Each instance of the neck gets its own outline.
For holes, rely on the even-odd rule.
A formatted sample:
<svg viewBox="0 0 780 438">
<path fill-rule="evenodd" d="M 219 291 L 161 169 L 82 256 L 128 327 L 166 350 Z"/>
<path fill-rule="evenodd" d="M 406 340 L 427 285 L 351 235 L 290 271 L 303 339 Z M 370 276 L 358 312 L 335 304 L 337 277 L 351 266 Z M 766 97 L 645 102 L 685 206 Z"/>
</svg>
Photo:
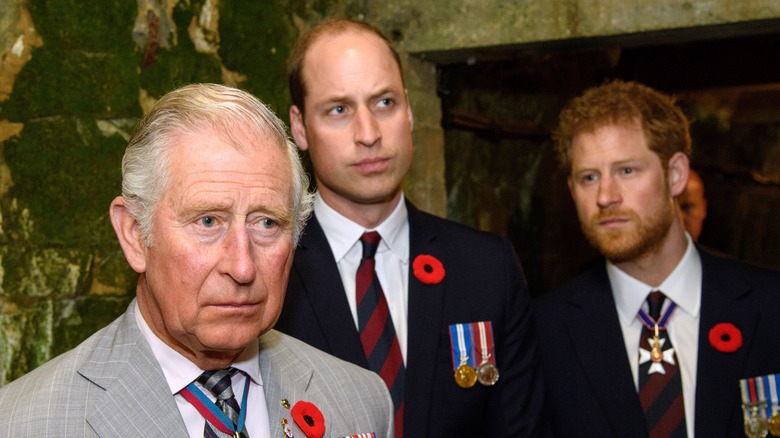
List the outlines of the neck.
<svg viewBox="0 0 780 438">
<path fill-rule="evenodd" d="M 669 232 L 663 242 L 659 246 L 635 259 L 614 264 L 624 272 L 640 281 L 653 287 L 657 287 L 672 273 L 679 263 L 686 252 L 688 243 L 682 225 L 676 220 L 670 228 Z"/>
<path fill-rule="evenodd" d="M 211 352 L 214 354 L 210 356 L 207 352 L 195 356 L 194 358 L 190 356 L 190 360 L 199 368 L 203 370 L 214 370 L 228 368 L 234 363 L 236 358 L 240 355 L 240 353 L 230 354 L 227 355 L 223 352 Z"/>
<path fill-rule="evenodd" d="M 353 201 L 324 190 L 320 190 L 320 195 L 325 203 L 340 214 L 359 225 L 367 229 L 374 229 L 386 220 L 395 209 L 401 197 L 401 190 L 399 190 L 387 198 L 377 202 L 361 203 Z"/>
</svg>

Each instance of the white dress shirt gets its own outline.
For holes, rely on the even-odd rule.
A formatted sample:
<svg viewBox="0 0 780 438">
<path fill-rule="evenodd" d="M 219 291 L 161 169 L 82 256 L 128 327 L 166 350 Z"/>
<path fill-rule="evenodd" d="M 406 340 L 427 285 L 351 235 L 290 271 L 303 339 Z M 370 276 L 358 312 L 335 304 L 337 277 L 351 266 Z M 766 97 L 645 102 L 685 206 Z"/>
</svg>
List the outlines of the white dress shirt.
<svg viewBox="0 0 780 438">
<path fill-rule="evenodd" d="M 362 255 L 362 245 L 359 239 L 365 231 L 377 231 L 382 237 L 375 257 L 375 269 L 386 298 L 404 361 L 406 363 L 407 342 L 408 288 L 409 262 L 409 235 L 408 214 L 403 195 L 389 217 L 373 230 L 368 230 L 346 218 L 331 207 L 317 193 L 314 204 L 314 211 L 327 239 L 336 261 L 356 328 L 358 328 L 358 321 L 356 299 L 356 275 Z"/>
<path fill-rule="evenodd" d="M 646 302 L 647 295 L 654 290 L 659 290 L 678 306 L 667 324 L 667 331 L 680 365 L 687 433 L 689 438 L 694 437 L 696 375 L 701 299 L 702 269 L 700 257 L 690 237 L 686 234 L 688 245 L 685 253 L 673 272 L 656 288 L 646 284 L 630 276 L 611 263 L 607 261 L 607 271 L 611 285 L 633 378 L 638 392 L 639 342 L 643 326 L 636 316 L 640 308 L 648 309 Z M 661 311 L 662 315 L 669 304 L 667 299 Z"/>
<path fill-rule="evenodd" d="M 186 426 L 189 436 L 193 438 L 202 438 L 206 421 L 193 405 L 188 402 L 179 392 L 196 379 L 206 370 L 199 369 L 196 365 L 159 339 L 150 328 L 136 305 L 135 314 L 136 321 L 143 335 L 149 344 L 155 357 L 160 364 L 169 387 Z M 245 418 L 245 428 L 251 438 L 265 438 L 270 437 L 270 426 L 268 413 L 259 366 L 259 344 L 256 340 L 247 349 L 231 366 L 246 373 L 236 373 L 232 378 L 232 385 L 237 402 L 242 406 L 243 390 L 247 374 L 251 378 L 247 404 L 247 414 Z M 217 401 L 212 392 L 196 382 L 200 390 L 213 401 Z"/>
</svg>

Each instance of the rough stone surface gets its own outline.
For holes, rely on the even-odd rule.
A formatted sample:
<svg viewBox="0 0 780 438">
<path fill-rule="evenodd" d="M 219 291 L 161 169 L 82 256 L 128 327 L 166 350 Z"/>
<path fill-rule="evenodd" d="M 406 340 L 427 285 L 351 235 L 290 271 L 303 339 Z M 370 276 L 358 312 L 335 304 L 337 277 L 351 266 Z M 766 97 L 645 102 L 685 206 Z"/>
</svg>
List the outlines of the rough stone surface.
<svg viewBox="0 0 780 438">
<path fill-rule="evenodd" d="M 125 145 L 138 118 L 163 94 L 180 85 L 192 82 L 221 82 L 253 92 L 285 116 L 289 101 L 286 93 L 285 60 L 298 31 L 325 16 L 347 14 L 349 6 L 339 1 L 306 2 L 278 0 L 247 2 L 231 0 L 136 0 L 108 0 L 97 5 L 73 0 L 32 1 L 0 0 L 0 386 L 60 353 L 68 350 L 119 315 L 133 296 L 136 274 L 127 266 L 108 220 L 108 204 L 120 191 L 120 164 Z"/>
<path fill-rule="evenodd" d="M 415 120 L 415 162 L 405 185 L 408 197 L 425 210 L 512 237 L 526 265 L 539 282 L 565 276 L 556 270 L 571 253 L 579 236 L 570 202 L 559 201 L 567 196 L 545 142 L 532 136 L 518 142 L 499 138 L 487 131 L 469 131 L 460 136 L 441 128 L 449 123 L 440 104 L 450 98 L 501 126 L 523 120 L 521 129 L 547 127 L 560 102 L 521 89 L 512 96 L 485 89 L 462 96 L 446 96 L 442 65 L 479 63 L 482 52 L 501 57 L 504 49 L 572 41 L 590 37 L 639 34 L 702 26 L 714 27 L 780 19 L 780 4 L 776 0 L 637 1 L 456 0 L 452 1 L 374 0 L 108 0 L 98 3 L 75 0 L 0 0 L 0 386 L 75 345 L 121 313 L 133 296 L 136 274 L 126 265 L 107 218 L 109 200 L 120 192 L 120 157 L 135 122 L 164 92 L 193 81 L 221 82 L 254 92 L 287 119 L 285 60 L 296 35 L 326 17 L 343 16 L 365 19 L 379 26 L 401 48 Z M 722 220 L 740 236 L 721 242 L 718 229 L 704 227 L 714 243 L 754 258 L 769 254 L 777 260 L 780 238 L 760 239 L 745 230 L 774 223 L 779 204 L 774 186 L 756 181 L 776 178 L 780 170 L 777 114 L 770 111 L 778 99 L 761 99 L 766 111 L 748 114 L 738 111 L 749 96 L 741 95 L 710 108 L 711 116 L 702 117 L 702 138 L 717 137 L 721 126 L 737 126 L 724 148 L 715 142 L 696 157 L 709 190 L 725 193 L 715 209 L 747 209 L 751 214 Z M 564 80 L 556 84 L 563 91 L 585 71 L 565 71 Z M 614 59 L 607 50 L 605 57 L 587 69 L 606 69 Z M 773 141 L 776 146 L 751 155 L 757 141 Z M 725 161 L 736 166 L 727 174 L 717 165 Z M 548 245 L 550 238 L 565 245 Z"/>
<path fill-rule="evenodd" d="M 366 0 L 367 18 L 398 39 L 401 48 L 413 54 L 457 49 L 512 45 L 580 38 L 659 31 L 700 26 L 709 26 L 757 20 L 776 19 L 780 14 L 780 3 L 772 0 L 758 0 L 739 2 L 724 0 L 695 1 L 689 0 L 657 0 L 652 2 L 628 0 L 564 0 L 548 1 L 526 0 L 496 1 L 455 0 L 446 2 L 421 2 L 413 0 Z"/>
</svg>

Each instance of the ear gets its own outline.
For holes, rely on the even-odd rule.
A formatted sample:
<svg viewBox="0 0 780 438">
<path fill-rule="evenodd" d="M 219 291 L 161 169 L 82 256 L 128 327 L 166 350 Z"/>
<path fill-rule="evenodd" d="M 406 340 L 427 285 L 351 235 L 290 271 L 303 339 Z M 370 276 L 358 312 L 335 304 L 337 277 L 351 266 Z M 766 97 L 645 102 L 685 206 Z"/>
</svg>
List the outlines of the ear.
<svg viewBox="0 0 780 438">
<path fill-rule="evenodd" d="M 683 152 L 677 152 L 669 159 L 668 166 L 668 180 L 671 196 L 675 197 L 681 194 L 685 189 L 687 183 L 690 167 L 689 159 Z"/>
<path fill-rule="evenodd" d="M 130 213 L 126 206 L 123 196 L 118 196 L 112 201 L 109 212 L 112 225 L 118 238 L 119 242 L 127 261 L 134 270 L 139 273 L 145 272 L 146 268 L 146 246 L 143 241 L 140 231 L 140 227 L 137 221 Z"/>
<path fill-rule="evenodd" d="M 406 101 L 407 107 L 407 115 L 410 128 L 412 131 L 414 127 L 414 120 L 412 108 L 410 102 L 408 95 L 408 91 L 406 89 L 404 90 L 405 94 Z"/>
<path fill-rule="evenodd" d="M 291 126 L 291 131 L 296 144 L 300 150 L 305 151 L 308 149 L 308 145 L 306 137 L 305 127 L 302 113 L 296 105 L 292 105 L 289 110 L 289 114 Z"/>
</svg>

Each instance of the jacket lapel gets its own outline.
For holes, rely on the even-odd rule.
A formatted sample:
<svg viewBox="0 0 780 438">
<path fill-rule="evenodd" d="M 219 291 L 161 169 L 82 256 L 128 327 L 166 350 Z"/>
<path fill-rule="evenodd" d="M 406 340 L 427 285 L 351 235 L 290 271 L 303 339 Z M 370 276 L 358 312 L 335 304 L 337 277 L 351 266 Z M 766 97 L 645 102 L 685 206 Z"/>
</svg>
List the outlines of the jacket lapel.
<svg viewBox="0 0 780 438">
<path fill-rule="evenodd" d="M 405 391 L 405 427 L 409 430 L 414 430 L 422 436 L 427 432 L 423 428 L 428 424 L 431 402 L 436 361 L 436 353 L 441 340 L 443 308 L 447 279 L 436 285 L 425 285 L 414 276 L 412 265 L 415 258 L 421 254 L 429 254 L 441 261 L 446 268 L 448 266 L 445 242 L 438 238 L 435 228 L 425 215 L 407 201 L 410 231 L 409 285 L 408 290 L 408 323 L 407 367 Z"/>
<path fill-rule="evenodd" d="M 589 277 L 582 282 L 592 287 L 584 288 L 571 298 L 566 309 L 567 328 L 581 366 L 606 418 L 616 437 L 642 437 L 647 435 L 644 416 L 641 409 L 629 364 L 610 284 L 604 266 L 600 265 L 588 272 Z"/>
<path fill-rule="evenodd" d="M 742 375 L 751 346 L 760 311 L 747 297 L 752 293 L 749 284 L 734 274 L 734 270 L 726 266 L 720 266 L 721 260 L 700 251 L 703 273 L 701 317 L 700 321 L 697 372 L 695 430 L 697 436 L 713 436 L 722 435 L 734 421 L 740 421 L 733 416 L 741 416 L 740 399 L 738 388 L 739 378 L 748 377 Z M 709 332 L 717 323 L 730 322 L 742 332 L 743 346 L 734 353 L 723 353 L 716 350 L 710 343 L 708 337 Z"/>
<path fill-rule="evenodd" d="M 272 437 L 285 437 L 283 421 L 289 425 L 295 436 L 305 436 L 294 422 L 291 412 L 292 407 L 297 400 L 306 399 L 306 395 L 314 375 L 314 370 L 300 362 L 290 350 L 281 345 L 282 339 L 278 332 L 273 331 L 263 335 L 260 339 L 259 361 Z M 326 417 L 326 430 L 330 429 L 329 419 Z M 283 400 L 287 401 L 288 407 L 283 406 Z"/>
<path fill-rule="evenodd" d="M 77 371 L 85 378 L 94 384 L 96 391 L 104 390 L 102 394 L 97 397 L 94 411 L 87 413 L 87 420 L 98 436 L 179 436 L 186 435 L 186 428 L 160 367 L 143 337 L 134 319 L 135 300 L 122 317 L 114 331 L 107 332 L 94 351 L 92 357 Z"/>
<path fill-rule="evenodd" d="M 357 329 L 355 327 L 340 275 L 330 247 L 314 214 L 307 224 L 300 242 L 300 246 L 296 251 L 293 269 L 298 277 L 313 307 L 320 330 L 326 339 L 331 354 L 363 367 L 367 368 L 368 364 L 365 358 Z"/>
</svg>

